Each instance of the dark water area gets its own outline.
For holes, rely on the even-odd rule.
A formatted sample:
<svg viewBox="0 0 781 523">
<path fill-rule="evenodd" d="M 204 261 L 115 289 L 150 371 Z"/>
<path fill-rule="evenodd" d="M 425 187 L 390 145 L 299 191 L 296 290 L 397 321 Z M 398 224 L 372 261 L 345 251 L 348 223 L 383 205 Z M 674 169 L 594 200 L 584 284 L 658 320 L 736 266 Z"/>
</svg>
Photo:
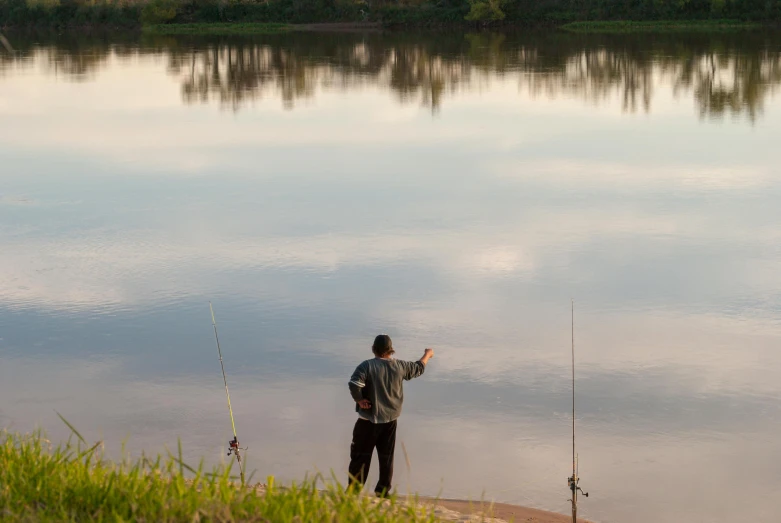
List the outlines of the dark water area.
<svg viewBox="0 0 781 523">
<path fill-rule="evenodd" d="M 578 371 L 578 442 L 582 485 L 593 494 L 579 506 L 583 516 L 603 522 L 777 521 L 781 416 L 781 234 L 779 137 L 781 133 L 781 34 L 761 31 L 716 34 L 576 35 L 550 31 L 522 33 L 297 33 L 249 38 L 178 38 L 115 34 L 7 34 L 14 52 L 0 52 L 0 426 L 25 432 L 43 426 L 54 440 L 68 438 L 56 409 L 90 439 L 104 438 L 115 453 L 124 438 L 131 453 L 162 451 L 181 439 L 189 461 L 220 462 L 231 431 L 207 305 L 214 303 L 239 436 L 249 448 L 249 468 L 286 482 L 317 471 L 345 476 L 354 413 L 346 382 L 378 332 L 391 334 L 399 358 L 417 359 L 427 345 L 437 351 L 424 377 L 409 383 L 399 428 L 412 468 L 397 459 L 397 489 L 455 498 L 486 498 L 566 512 L 570 466 L 570 298 L 575 298 Z"/>
</svg>

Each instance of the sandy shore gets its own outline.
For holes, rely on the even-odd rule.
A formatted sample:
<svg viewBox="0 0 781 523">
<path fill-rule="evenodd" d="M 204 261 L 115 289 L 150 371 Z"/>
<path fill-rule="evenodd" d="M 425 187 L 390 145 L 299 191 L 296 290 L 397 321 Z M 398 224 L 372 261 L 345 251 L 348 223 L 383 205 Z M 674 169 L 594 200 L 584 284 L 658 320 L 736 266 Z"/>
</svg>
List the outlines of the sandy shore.
<svg viewBox="0 0 781 523">
<path fill-rule="evenodd" d="M 474 501 L 421 497 L 415 498 L 417 503 L 433 507 L 435 515 L 442 521 L 465 523 L 566 523 L 571 522 L 571 516 L 541 510 L 517 505 L 484 501 Z M 387 503 L 388 501 L 368 493 L 363 493 L 375 503 Z M 266 486 L 262 484 L 257 484 L 252 487 L 260 494 L 265 494 Z M 406 501 L 404 496 L 399 496 L 398 501 L 402 503 Z M 588 520 L 577 518 L 584 523 L 590 523 Z"/>
<path fill-rule="evenodd" d="M 455 500 L 420 498 L 420 502 L 443 508 L 447 511 L 451 511 L 456 514 L 451 514 L 442 511 L 439 515 L 446 519 L 465 522 L 475 519 L 467 517 L 458 517 L 456 513 L 465 516 L 479 516 L 475 520 L 489 522 L 493 519 L 493 523 L 509 522 L 520 523 L 566 523 L 571 522 L 571 516 L 515 505 L 501 503 L 479 502 L 473 502 L 461 500 Z M 588 522 L 579 518 L 578 521 Z"/>
</svg>

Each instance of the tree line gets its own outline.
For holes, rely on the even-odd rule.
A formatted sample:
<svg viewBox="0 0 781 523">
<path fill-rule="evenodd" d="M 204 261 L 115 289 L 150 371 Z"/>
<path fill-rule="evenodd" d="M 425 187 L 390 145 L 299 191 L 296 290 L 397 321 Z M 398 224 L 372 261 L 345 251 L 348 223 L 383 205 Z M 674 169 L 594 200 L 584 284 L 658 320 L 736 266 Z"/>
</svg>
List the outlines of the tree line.
<svg viewBox="0 0 781 523">
<path fill-rule="evenodd" d="M 729 19 L 764 22 L 781 21 L 781 0 L 249 0 L 0 0 L 0 27 L 81 27 L 90 26 L 135 27 L 145 24 L 175 23 L 248 22 L 304 23 L 373 21 L 391 25 L 416 26 L 437 26 L 470 23 L 479 24 L 494 23 L 534 25 L 555 25 L 575 21 L 606 20 L 700 20 Z"/>
</svg>

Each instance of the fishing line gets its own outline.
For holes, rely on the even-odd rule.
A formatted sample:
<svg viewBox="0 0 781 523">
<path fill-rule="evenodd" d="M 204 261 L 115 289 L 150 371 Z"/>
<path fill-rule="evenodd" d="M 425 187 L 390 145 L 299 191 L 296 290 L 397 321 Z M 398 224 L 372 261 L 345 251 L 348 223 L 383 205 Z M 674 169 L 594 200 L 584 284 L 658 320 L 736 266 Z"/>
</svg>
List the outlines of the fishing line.
<svg viewBox="0 0 781 523">
<path fill-rule="evenodd" d="M 243 465 L 240 451 L 248 448 L 240 448 L 236 430 L 235 423 L 224 365 L 219 340 L 215 316 L 211 302 L 209 302 L 210 309 L 217 347 L 226 393 L 227 400 L 231 422 L 234 438 L 228 442 L 229 447 L 227 455 L 235 454 L 239 467 L 242 486 L 245 482 Z"/>
</svg>

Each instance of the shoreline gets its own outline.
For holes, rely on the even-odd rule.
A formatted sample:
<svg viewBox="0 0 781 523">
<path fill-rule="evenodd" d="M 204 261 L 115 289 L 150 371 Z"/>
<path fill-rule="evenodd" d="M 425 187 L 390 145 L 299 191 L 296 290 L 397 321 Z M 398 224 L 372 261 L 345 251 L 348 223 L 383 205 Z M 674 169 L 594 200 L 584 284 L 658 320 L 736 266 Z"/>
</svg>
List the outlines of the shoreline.
<svg viewBox="0 0 781 523">
<path fill-rule="evenodd" d="M 504 523 L 525 521 L 539 523 L 566 523 L 566 516 L 509 504 L 401 496 L 383 499 L 327 481 L 320 475 L 283 485 L 276 484 L 273 476 L 268 476 L 265 484 L 244 484 L 243 471 L 241 484 L 231 474 L 231 465 L 217 465 L 209 472 L 202 463 L 196 469 L 183 462 L 181 440 L 176 454 L 142 456 L 135 460 L 126 456 L 119 463 L 106 458 L 103 442 L 90 443 L 63 418 L 77 439 L 76 444 L 71 439 L 56 447 L 39 431 L 23 434 L 0 430 L 0 477 L 7 487 L 0 490 L 0 505 L 7 507 L 2 518 L 10 522 L 37 520 L 75 520 L 117 518 L 128 521 L 187 521 L 194 517 L 212 520 L 251 521 L 341 521 L 385 523 L 409 523 L 415 521 L 474 523 Z"/>
<path fill-rule="evenodd" d="M 492 30 L 497 31 L 519 29 L 559 31 L 574 34 L 639 34 L 685 32 L 715 33 L 754 30 L 780 30 L 781 26 L 778 20 L 712 19 L 661 19 L 657 20 L 627 19 L 585 20 L 573 21 L 507 20 L 486 24 L 477 24 L 464 20 L 450 20 L 446 22 L 437 22 L 435 18 L 415 20 L 396 20 L 392 18 L 368 21 L 337 21 L 302 23 L 294 23 L 279 21 L 256 21 L 239 19 L 230 21 L 218 21 L 172 20 L 167 22 L 147 23 L 132 18 L 118 24 L 106 21 L 73 23 L 66 20 L 56 23 L 11 23 L 0 18 L 0 30 L 15 31 L 52 30 L 70 32 L 123 29 L 132 32 L 138 31 L 145 34 L 170 36 L 179 35 L 202 36 L 260 35 L 299 32 L 373 33 L 385 30 L 431 30 L 456 29 L 478 31 Z"/>
<path fill-rule="evenodd" d="M 741 31 L 775 27 L 769 23 L 750 22 L 724 19 L 725 20 L 664 20 L 650 21 L 636 20 L 592 21 L 581 21 L 568 23 L 557 27 L 557 29 L 573 33 L 608 34 L 628 34 L 682 32 L 712 32 Z"/>
<path fill-rule="evenodd" d="M 440 499 L 420 497 L 417 502 L 434 507 L 441 507 L 447 510 L 466 516 L 477 516 L 479 521 L 489 521 L 494 518 L 495 523 L 511 521 L 517 523 L 525 522 L 542 523 L 567 523 L 572 521 L 571 516 L 534 508 L 506 503 L 483 501 L 476 502 L 456 499 Z M 584 523 L 589 523 L 589 520 L 578 518 Z M 463 516 L 459 521 L 464 521 Z"/>
<path fill-rule="evenodd" d="M 302 24 L 265 23 L 223 22 L 208 22 L 204 23 L 180 23 L 145 25 L 141 27 L 141 33 L 155 35 L 221 36 L 240 35 L 262 35 L 295 32 L 326 32 L 353 33 L 380 32 L 385 28 L 380 22 L 338 22 Z"/>
<path fill-rule="evenodd" d="M 295 24 L 273 23 L 211 22 L 201 23 L 176 23 L 141 26 L 141 32 L 145 34 L 167 36 L 183 35 L 194 36 L 239 36 L 266 35 L 297 32 L 344 33 L 377 33 L 388 31 L 411 29 L 418 26 L 391 24 L 384 24 L 380 22 L 336 22 Z M 719 33 L 776 28 L 771 24 L 765 24 L 732 20 L 688 20 L 626 21 L 609 21 L 573 22 L 561 25 L 533 26 L 534 28 L 573 34 L 606 34 L 615 35 L 668 33 L 679 32 Z M 519 28 L 520 24 L 499 24 L 489 27 L 497 31 Z M 461 23 L 456 26 L 465 29 L 473 27 L 469 24 Z M 430 27 L 428 30 L 437 31 Z"/>
</svg>

